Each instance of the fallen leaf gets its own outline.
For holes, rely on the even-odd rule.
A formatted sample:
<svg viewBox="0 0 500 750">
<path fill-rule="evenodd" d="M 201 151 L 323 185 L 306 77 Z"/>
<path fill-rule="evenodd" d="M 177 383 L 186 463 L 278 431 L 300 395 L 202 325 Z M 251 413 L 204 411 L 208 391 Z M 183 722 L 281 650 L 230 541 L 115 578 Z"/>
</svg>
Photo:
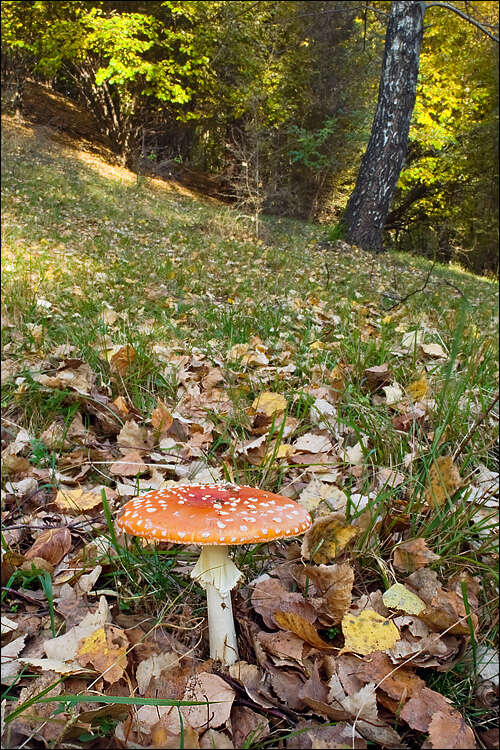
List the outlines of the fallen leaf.
<svg viewBox="0 0 500 750">
<path fill-rule="evenodd" d="M 200 740 L 199 747 L 203 750 L 234 750 L 234 744 L 227 735 L 220 731 L 217 731 L 213 729 L 208 729 L 202 736 Z"/>
<path fill-rule="evenodd" d="M 150 449 L 150 442 L 149 437 L 145 429 L 141 427 L 133 420 L 129 420 L 120 431 L 117 437 L 117 443 L 122 453 L 126 455 L 131 448 L 139 451 L 146 451 Z"/>
<path fill-rule="evenodd" d="M 455 465 L 451 456 L 443 456 L 436 459 L 430 468 L 425 491 L 425 501 L 429 507 L 441 507 L 447 498 L 451 498 L 459 488 L 463 487 L 463 482 Z"/>
<path fill-rule="evenodd" d="M 409 614 L 419 614 L 426 608 L 426 604 L 422 600 L 403 585 L 399 583 L 394 583 L 383 595 L 383 602 L 386 607 L 403 611 Z"/>
<path fill-rule="evenodd" d="M 151 421 L 154 428 L 160 432 L 160 434 L 166 433 L 173 424 L 173 417 L 167 406 L 158 398 L 157 404 L 151 415 Z"/>
<path fill-rule="evenodd" d="M 406 388 L 406 392 L 409 397 L 415 402 L 419 401 L 424 398 L 425 398 L 428 392 L 428 383 L 427 378 L 424 372 L 419 379 L 409 384 Z"/>
<path fill-rule="evenodd" d="M 347 504 L 347 497 L 345 493 L 337 487 L 322 483 L 318 478 L 314 477 L 302 491 L 299 496 L 298 501 L 309 511 L 314 510 L 322 501 L 333 511 L 345 511 Z"/>
<path fill-rule="evenodd" d="M 294 730 L 286 742 L 286 746 L 287 750 L 312 750 L 323 748 L 330 750 L 336 748 L 349 748 L 352 750 L 365 750 L 367 745 L 365 740 L 352 725 L 345 722 L 339 722 L 332 725 L 301 720 L 295 725 Z"/>
<path fill-rule="evenodd" d="M 25 641 L 27 637 L 27 634 L 23 634 L 9 643 L 1 646 L 1 683 L 9 685 L 14 681 L 17 675 L 21 671 L 22 665 L 17 659 L 17 658 L 25 647 Z"/>
<path fill-rule="evenodd" d="M 111 465 L 109 470 L 111 474 L 121 476 L 136 476 L 145 473 L 148 469 L 147 465 L 142 460 L 142 454 L 136 450 L 132 450 L 124 455 L 122 458 L 116 461 Z"/>
<path fill-rule="evenodd" d="M 353 695 L 347 696 L 342 700 L 342 704 L 356 722 L 356 728 L 364 737 L 380 746 L 387 748 L 401 748 L 403 744 L 401 738 L 396 731 L 387 724 L 379 717 L 376 700 L 375 683 L 370 682 Z"/>
<path fill-rule="evenodd" d="M 319 453 L 323 451 L 327 451 L 332 448 L 331 441 L 328 435 L 320 434 L 309 432 L 298 438 L 294 444 L 295 452 Z"/>
<path fill-rule="evenodd" d="M 25 559 L 30 560 L 34 558 L 39 557 L 49 562 L 54 566 L 59 563 L 71 548 L 71 533 L 67 527 L 49 529 L 41 534 L 36 540 L 29 550 L 25 554 Z"/>
<path fill-rule="evenodd" d="M 53 502 L 60 511 L 71 514 L 79 514 L 93 509 L 99 506 L 102 502 L 101 494 L 96 492 L 86 492 L 81 488 L 72 490 L 62 489 L 58 490 L 57 494 Z"/>
<path fill-rule="evenodd" d="M 304 684 L 299 691 L 298 697 L 317 714 L 327 719 L 334 721 L 348 718 L 348 715 L 342 706 L 336 707 L 331 705 L 329 691 L 327 685 L 321 680 L 318 669 L 318 662 L 316 661 L 313 667 L 312 674 Z"/>
<path fill-rule="evenodd" d="M 126 374 L 131 367 L 136 357 L 136 351 L 132 345 L 126 345 L 118 348 L 118 350 L 110 357 L 110 365 L 111 369 L 117 372 L 122 376 Z"/>
<path fill-rule="evenodd" d="M 203 701 L 205 705 L 181 707 L 182 718 L 192 727 L 216 728 L 226 723 L 230 717 L 231 709 L 235 696 L 235 691 L 218 675 L 202 672 L 191 677 L 187 684 L 183 700 L 188 701 Z"/>
<path fill-rule="evenodd" d="M 444 350 L 439 344 L 435 343 L 429 344 L 420 344 L 419 351 L 420 355 L 424 358 L 431 359 L 435 359 L 446 358 L 447 354 Z"/>
<path fill-rule="evenodd" d="M 309 621 L 297 614 L 286 612 L 276 611 L 273 616 L 280 628 L 287 630 L 299 636 L 302 640 L 316 648 L 324 650 L 331 650 L 334 648 L 319 636 L 316 629 Z"/>
<path fill-rule="evenodd" d="M 411 728 L 421 732 L 427 732 L 434 714 L 440 712 L 446 715 L 453 710 L 448 701 L 441 694 L 424 686 L 422 689 L 413 695 L 403 708 L 400 714 L 401 717 Z"/>
<path fill-rule="evenodd" d="M 466 618 L 466 610 L 462 599 L 455 591 L 449 592 L 441 589 L 432 599 L 425 611 L 419 614 L 419 618 L 422 620 L 434 630 L 441 631 L 446 630 L 453 635 L 466 635 L 470 633 L 469 620 L 472 624 L 473 629 L 476 630 L 478 625 L 478 616 L 473 612 Z"/>
<path fill-rule="evenodd" d="M 318 564 L 327 563 L 334 559 L 359 532 L 359 528 L 347 524 L 341 513 L 333 513 L 317 519 L 306 532 L 303 537 L 301 549 L 303 557 Z"/>
<path fill-rule="evenodd" d="M 391 649 L 400 638 L 400 632 L 393 622 L 370 609 L 365 609 L 358 615 L 347 613 L 342 620 L 342 629 L 345 639 L 345 643 L 341 652 L 351 652 L 366 655 L 376 651 L 383 651 L 387 649 Z"/>
<path fill-rule="evenodd" d="M 145 695 L 147 689 L 152 679 L 159 678 L 164 670 L 172 670 L 173 667 L 179 664 L 179 655 L 171 651 L 155 655 L 155 654 L 145 659 L 138 664 L 136 671 L 136 677 L 139 695 Z"/>
<path fill-rule="evenodd" d="M 395 380 L 391 385 L 385 386 L 383 388 L 386 398 L 386 405 L 392 405 L 396 404 L 403 399 L 404 393 L 402 387 Z"/>
<path fill-rule="evenodd" d="M 125 400 L 122 396 L 118 396 L 112 403 L 118 410 L 122 414 L 126 416 L 129 412 L 129 409 Z"/>
<path fill-rule="evenodd" d="M 320 604 L 319 615 L 327 616 L 331 620 L 331 624 L 339 624 L 348 610 L 351 604 L 352 589 L 354 581 L 354 571 L 348 563 L 331 565 L 305 566 L 305 575 L 312 580 L 318 590 L 322 594 L 324 605 Z"/>
<path fill-rule="evenodd" d="M 127 666 L 127 658 L 126 654 L 129 643 L 127 637 L 122 629 L 112 625 L 106 624 L 80 640 L 76 657 L 79 664 L 84 667 L 91 665 L 100 673 L 105 681 L 112 684 L 121 679 Z"/>
<path fill-rule="evenodd" d="M 64 662 L 70 667 L 74 666 L 81 671 L 81 666 L 76 661 L 79 642 L 91 634 L 111 620 L 111 616 L 107 602 L 104 596 L 100 596 L 98 608 L 96 612 L 89 612 L 78 625 L 76 625 L 63 635 L 44 641 L 44 649 L 49 661 L 50 659 L 60 662 Z"/>
<path fill-rule="evenodd" d="M 310 419 L 311 423 L 317 426 L 328 426 L 333 421 L 337 421 L 337 411 L 334 405 L 325 399 L 323 398 L 317 398 L 311 406 L 310 409 Z"/>
<path fill-rule="evenodd" d="M 416 538 L 403 543 L 399 545 L 395 548 L 393 558 L 394 566 L 399 570 L 406 573 L 411 573 L 439 559 L 439 556 L 433 552 L 427 547 L 427 541 L 423 538 Z"/>
<path fill-rule="evenodd" d="M 364 374 L 368 386 L 371 391 L 377 390 L 382 386 L 391 382 L 392 376 L 388 363 L 384 363 L 384 364 L 365 369 Z"/>
<path fill-rule="evenodd" d="M 363 681 L 375 682 L 378 688 L 388 694 L 393 700 L 398 701 L 398 713 L 402 705 L 413 695 L 426 686 L 425 682 L 411 670 L 395 666 L 387 654 L 379 651 L 370 655 L 356 665 L 356 676 Z"/>
<path fill-rule="evenodd" d="M 451 750 L 459 749 L 463 750 L 474 749 L 476 745 L 474 733 L 470 726 L 468 726 L 459 712 L 454 710 L 447 712 L 437 711 L 433 715 L 428 728 L 429 738 L 432 748 L 438 749 Z"/>
<path fill-rule="evenodd" d="M 287 400 L 283 395 L 271 392 L 263 392 L 256 398 L 252 404 L 252 408 L 257 413 L 263 414 L 270 419 L 275 415 L 283 413 L 287 406 Z"/>
<path fill-rule="evenodd" d="M 401 344 L 402 348 L 408 351 L 414 351 L 419 345 L 423 339 L 423 335 L 422 331 L 414 331 L 407 331 L 402 337 Z"/>
<path fill-rule="evenodd" d="M 364 459 L 363 443 L 359 442 L 352 446 L 345 447 L 342 453 L 342 460 L 347 463 L 353 466 L 362 466 Z"/>
<path fill-rule="evenodd" d="M 267 719 L 246 706 L 234 705 L 231 712 L 231 731 L 235 748 L 245 747 L 250 737 L 254 744 L 268 736 L 269 732 L 269 723 Z"/>
</svg>

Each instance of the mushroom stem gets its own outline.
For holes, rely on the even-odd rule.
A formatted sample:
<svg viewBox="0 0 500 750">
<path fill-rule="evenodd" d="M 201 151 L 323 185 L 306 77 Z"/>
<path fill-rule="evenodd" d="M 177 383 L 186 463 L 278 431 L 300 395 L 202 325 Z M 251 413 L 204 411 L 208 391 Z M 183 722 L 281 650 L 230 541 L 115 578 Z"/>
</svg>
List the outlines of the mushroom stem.
<svg viewBox="0 0 500 750">
<path fill-rule="evenodd" d="M 210 656 L 226 665 L 230 665 L 239 660 L 231 599 L 231 590 L 243 575 L 228 556 L 228 547 L 225 545 L 203 546 L 199 559 L 190 575 L 206 590 L 210 649 Z"/>
</svg>

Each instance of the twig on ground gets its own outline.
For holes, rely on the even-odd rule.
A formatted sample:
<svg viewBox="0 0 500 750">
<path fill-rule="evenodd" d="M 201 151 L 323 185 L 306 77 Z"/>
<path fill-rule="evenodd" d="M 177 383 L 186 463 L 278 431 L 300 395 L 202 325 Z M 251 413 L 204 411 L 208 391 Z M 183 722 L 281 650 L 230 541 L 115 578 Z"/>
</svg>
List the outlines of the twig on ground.
<svg viewBox="0 0 500 750">
<path fill-rule="evenodd" d="M 499 395 L 498 393 L 491 403 L 477 418 L 466 435 L 465 436 L 453 455 L 453 460 L 455 461 L 457 457 L 461 454 L 472 438 L 477 429 L 486 418 L 490 412 L 499 400 Z"/>
<path fill-rule="evenodd" d="M 436 260 L 434 260 L 431 267 L 428 272 L 424 282 L 422 286 L 412 291 L 405 296 L 401 298 L 395 303 L 388 308 L 386 307 L 387 311 L 391 310 L 397 307 L 405 302 L 411 297 L 416 294 L 424 291 L 427 286 L 433 270 L 436 264 Z"/>
</svg>

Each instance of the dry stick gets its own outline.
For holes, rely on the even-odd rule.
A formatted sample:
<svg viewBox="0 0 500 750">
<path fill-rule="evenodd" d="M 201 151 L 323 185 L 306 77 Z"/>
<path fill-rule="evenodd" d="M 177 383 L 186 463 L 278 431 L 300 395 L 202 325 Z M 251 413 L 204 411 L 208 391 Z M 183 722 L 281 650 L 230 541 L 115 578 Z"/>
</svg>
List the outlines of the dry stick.
<svg viewBox="0 0 500 750">
<path fill-rule="evenodd" d="M 453 462 L 461 454 L 472 438 L 475 432 L 480 425 L 485 419 L 498 401 L 499 399 L 499 395 L 498 393 L 491 403 L 488 408 L 479 415 L 453 455 Z"/>
<path fill-rule="evenodd" d="M 387 311 L 391 310 L 407 301 L 411 296 L 420 292 L 424 291 L 428 283 L 433 270 L 436 264 L 436 260 L 434 260 L 430 269 L 425 279 L 424 283 L 421 287 L 414 290 L 398 301 L 393 305 L 386 309 Z"/>
</svg>

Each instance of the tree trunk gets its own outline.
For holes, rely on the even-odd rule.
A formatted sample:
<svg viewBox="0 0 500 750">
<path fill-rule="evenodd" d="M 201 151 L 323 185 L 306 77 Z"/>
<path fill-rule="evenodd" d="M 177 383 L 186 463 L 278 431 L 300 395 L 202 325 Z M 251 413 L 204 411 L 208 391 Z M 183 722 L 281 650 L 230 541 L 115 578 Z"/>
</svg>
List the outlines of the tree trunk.
<svg viewBox="0 0 500 750">
<path fill-rule="evenodd" d="M 346 240 L 367 250 L 379 252 L 382 248 L 382 232 L 407 151 L 409 127 L 415 101 L 425 6 L 425 2 L 397 1 L 392 3 L 386 38 L 377 105 L 368 146 L 363 158 L 354 190 L 348 202 L 343 220 L 346 231 Z"/>
</svg>

